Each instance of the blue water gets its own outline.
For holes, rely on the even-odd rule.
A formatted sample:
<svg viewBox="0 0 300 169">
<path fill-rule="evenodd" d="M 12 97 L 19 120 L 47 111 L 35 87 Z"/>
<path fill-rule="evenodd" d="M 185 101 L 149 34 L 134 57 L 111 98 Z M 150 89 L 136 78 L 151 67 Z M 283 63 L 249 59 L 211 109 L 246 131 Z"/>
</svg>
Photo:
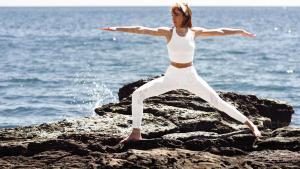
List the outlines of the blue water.
<svg viewBox="0 0 300 169">
<path fill-rule="evenodd" d="M 170 11 L 169 7 L 84 7 L 80 8 L 54 7 L 18 8 L 0 8 L 0 127 L 12 127 L 56 121 L 61 119 L 96 115 L 93 112 L 93 107 L 111 102 L 117 102 L 119 88 L 125 84 L 144 78 L 164 73 L 169 63 L 166 46 L 166 38 L 120 32 L 99 31 L 95 28 L 110 26 L 129 26 L 136 25 L 152 27 L 167 26 L 172 27 Z M 216 90 L 232 91 L 244 94 L 254 94 L 259 97 L 282 100 L 287 102 L 293 106 L 295 111 L 291 125 L 300 126 L 300 22 L 300 8 L 282 7 L 192 7 L 193 15 L 193 25 L 209 28 L 229 27 L 234 28 L 242 28 L 256 34 L 257 38 L 247 38 L 236 35 L 198 38 L 196 42 L 196 50 L 194 63 L 198 73 L 204 79 Z"/>
</svg>

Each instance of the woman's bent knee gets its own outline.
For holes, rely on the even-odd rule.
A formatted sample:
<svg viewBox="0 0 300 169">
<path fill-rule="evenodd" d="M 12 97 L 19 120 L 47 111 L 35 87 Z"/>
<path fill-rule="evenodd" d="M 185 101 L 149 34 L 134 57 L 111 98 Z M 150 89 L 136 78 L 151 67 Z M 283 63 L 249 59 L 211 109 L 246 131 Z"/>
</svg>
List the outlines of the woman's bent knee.
<svg viewBox="0 0 300 169">
<path fill-rule="evenodd" d="M 145 96 L 142 90 L 135 90 L 132 94 L 132 101 L 136 101 L 141 102 L 145 99 Z"/>
</svg>

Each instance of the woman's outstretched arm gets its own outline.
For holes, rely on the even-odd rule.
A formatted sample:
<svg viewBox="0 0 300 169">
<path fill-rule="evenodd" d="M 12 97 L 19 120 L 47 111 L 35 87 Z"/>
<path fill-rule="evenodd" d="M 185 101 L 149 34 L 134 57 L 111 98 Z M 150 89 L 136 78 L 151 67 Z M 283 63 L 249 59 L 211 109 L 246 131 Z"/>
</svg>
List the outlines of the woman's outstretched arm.
<svg viewBox="0 0 300 169">
<path fill-rule="evenodd" d="M 195 36 L 218 36 L 233 35 L 238 34 L 245 37 L 255 37 L 256 35 L 246 31 L 247 30 L 242 29 L 232 28 L 224 28 L 208 29 L 201 27 L 195 27 L 191 28 L 195 31 Z"/>
<path fill-rule="evenodd" d="M 131 33 L 142 34 L 156 36 L 166 36 L 166 35 L 169 31 L 167 27 L 149 28 L 150 27 L 138 26 L 118 26 L 114 27 L 98 28 L 97 29 L 103 30 L 114 31 L 118 31 Z"/>
</svg>

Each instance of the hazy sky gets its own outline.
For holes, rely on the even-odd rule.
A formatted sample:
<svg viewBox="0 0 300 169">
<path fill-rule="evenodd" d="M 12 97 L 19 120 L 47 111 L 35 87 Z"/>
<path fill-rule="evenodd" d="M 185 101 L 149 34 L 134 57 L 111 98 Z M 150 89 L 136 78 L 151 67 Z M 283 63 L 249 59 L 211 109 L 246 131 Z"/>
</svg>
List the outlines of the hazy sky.
<svg viewBox="0 0 300 169">
<path fill-rule="evenodd" d="M 58 0 L 0 0 L 0 6 L 168 6 L 177 1 L 178 0 L 64 0 L 66 1 Z M 190 6 L 300 6 L 300 0 L 186 0 Z"/>
</svg>

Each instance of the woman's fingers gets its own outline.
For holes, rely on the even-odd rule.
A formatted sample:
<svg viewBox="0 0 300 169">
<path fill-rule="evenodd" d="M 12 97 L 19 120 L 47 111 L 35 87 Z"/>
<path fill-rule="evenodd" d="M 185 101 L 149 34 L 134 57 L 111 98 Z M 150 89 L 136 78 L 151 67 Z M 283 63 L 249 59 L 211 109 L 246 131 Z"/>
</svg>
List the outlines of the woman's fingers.
<svg viewBox="0 0 300 169">
<path fill-rule="evenodd" d="M 102 28 L 98 28 L 96 29 L 102 30 L 115 31 L 114 27 L 106 27 Z"/>
<path fill-rule="evenodd" d="M 96 29 L 103 30 L 109 30 L 109 27 L 106 27 L 102 28 L 98 28 Z"/>
<path fill-rule="evenodd" d="M 249 33 L 251 34 L 247 34 L 248 37 L 255 37 L 257 35 L 253 34 Z"/>
<path fill-rule="evenodd" d="M 249 33 L 251 34 L 247 34 L 246 36 L 251 37 L 255 37 L 257 35 L 253 34 Z"/>
<path fill-rule="evenodd" d="M 256 37 L 256 35 L 246 31 L 243 31 L 241 34 L 242 36 L 247 37 Z"/>
</svg>

